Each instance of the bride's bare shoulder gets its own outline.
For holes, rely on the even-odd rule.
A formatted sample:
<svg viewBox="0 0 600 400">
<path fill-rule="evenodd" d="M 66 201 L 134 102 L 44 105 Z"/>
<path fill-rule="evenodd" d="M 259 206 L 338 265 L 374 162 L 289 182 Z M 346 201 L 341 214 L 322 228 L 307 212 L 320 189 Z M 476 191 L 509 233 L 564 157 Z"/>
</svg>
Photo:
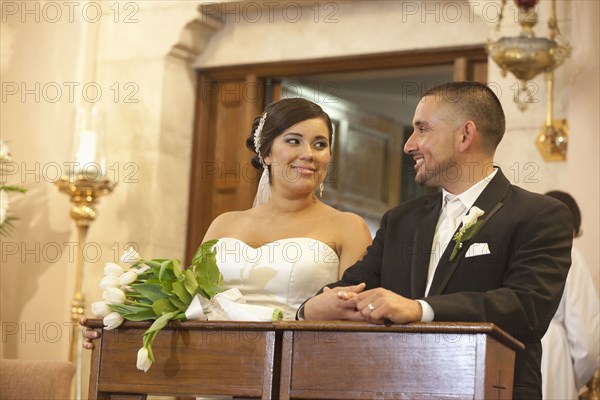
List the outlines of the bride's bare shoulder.
<svg viewBox="0 0 600 400">
<path fill-rule="evenodd" d="M 365 221 L 362 217 L 357 214 L 351 212 L 341 211 L 334 208 L 330 206 L 326 205 L 326 212 L 331 219 L 340 230 L 344 230 L 348 229 L 350 231 L 358 229 L 361 231 L 368 231 L 368 227 Z"/>
<path fill-rule="evenodd" d="M 243 211 L 233 211 L 224 213 L 215 218 L 208 229 L 206 233 L 203 241 L 217 239 L 234 236 L 236 231 L 240 229 L 240 227 L 244 226 L 251 217 L 251 210 L 245 210 Z"/>
</svg>

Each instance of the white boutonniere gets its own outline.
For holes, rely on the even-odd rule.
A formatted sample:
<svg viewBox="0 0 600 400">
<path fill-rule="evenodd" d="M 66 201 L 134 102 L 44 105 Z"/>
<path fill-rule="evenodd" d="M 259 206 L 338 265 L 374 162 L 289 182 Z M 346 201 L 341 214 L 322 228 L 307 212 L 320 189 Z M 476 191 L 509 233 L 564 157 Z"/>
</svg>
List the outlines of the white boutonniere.
<svg viewBox="0 0 600 400">
<path fill-rule="evenodd" d="M 464 242 L 472 238 L 478 230 L 484 220 L 479 220 L 477 219 L 486 213 L 478 207 L 474 206 L 469 211 L 462 219 L 462 225 L 459 231 L 454 235 L 453 240 L 455 243 L 453 250 L 449 259 L 450 262 L 454 261 L 459 251 L 462 247 Z"/>
</svg>

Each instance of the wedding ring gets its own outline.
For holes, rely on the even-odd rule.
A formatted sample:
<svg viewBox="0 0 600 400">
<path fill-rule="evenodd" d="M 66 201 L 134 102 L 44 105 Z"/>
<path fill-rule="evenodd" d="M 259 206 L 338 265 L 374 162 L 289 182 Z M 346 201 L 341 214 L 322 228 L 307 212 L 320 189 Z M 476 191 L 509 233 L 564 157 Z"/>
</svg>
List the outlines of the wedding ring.
<svg viewBox="0 0 600 400">
<path fill-rule="evenodd" d="M 374 311 L 375 307 L 371 304 L 370 303 L 367 305 L 367 309 L 368 308 L 370 312 Z"/>
</svg>

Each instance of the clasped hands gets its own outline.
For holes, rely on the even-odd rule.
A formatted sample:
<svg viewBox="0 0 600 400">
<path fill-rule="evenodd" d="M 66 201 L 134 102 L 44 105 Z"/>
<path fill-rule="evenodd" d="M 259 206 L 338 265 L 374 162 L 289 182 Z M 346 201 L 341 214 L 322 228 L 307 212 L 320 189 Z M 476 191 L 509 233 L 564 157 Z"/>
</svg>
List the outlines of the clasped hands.
<svg viewBox="0 0 600 400">
<path fill-rule="evenodd" d="M 365 290 L 366 285 L 362 283 L 354 286 L 338 287 L 332 289 L 325 287 L 322 293 L 308 300 L 304 307 L 304 317 L 308 320 L 345 320 L 364 321 L 375 324 L 383 324 L 386 320 L 395 323 L 404 323 L 421 321 L 422 315 L 422 308 L 418 301 L 406 298 L 391 291 L 383 288 Z"/>
</svg>

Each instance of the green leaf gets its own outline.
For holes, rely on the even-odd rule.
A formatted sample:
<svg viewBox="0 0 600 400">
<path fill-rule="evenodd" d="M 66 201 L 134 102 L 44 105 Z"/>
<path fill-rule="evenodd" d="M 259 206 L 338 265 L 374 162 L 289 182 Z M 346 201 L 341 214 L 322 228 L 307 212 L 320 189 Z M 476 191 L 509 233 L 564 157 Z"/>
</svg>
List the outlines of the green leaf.
<svg viewBox="0 0 600 400">
<path fill-rule="evenodd" d="M 147 278 L 146 283 L 149 284 L 153 284 L 162 285 L 162 283 L 158 278 L 154 276 L 151 276 Z"/>
<path fill-rule="evenodd" d="M 172 312 L 175 311 L 179 311 L 178 308 L 173 305 L 169 299 L 169 298 L 165 297 L 157 300 L 153 303 L 152 308 L 155 314 L 161 316 L 166 313 Z"/>
<path fill-rule="evenodd" d="M 148 283 L 143 284 L 136 284 L 131 286 L 143 296 L 147 298 L 153 302 L 161 298 L 167 297 L 167 295 L 161 291 L 162 287 L 160 284 Z"/>
<path fill-rule="evenodd" d="M 168 266 L 169 262 L 169 260 L 166 260 L 161 263 L 161 264 L 158 276 L 159 281 L 163 281 L 163 278 L 162 278 L 165 271 Z"/>
<path fill-rule="evenodd" d="M 184 284 L 185 288 L 189 294 L 193 297 L 197 292 L 198 287 L 199 285 L 196 279 L 196 277 L 193 271 L 189 269 L 186 269 L 183 273 L 185 278 L 184 279 Z"/>
<path fill-rule="evenodd" d="M 0 185 L 0 190 L 2 190 L 14 192 L 26 193 L 27 191 L 28 190 L 22 187 L 11 185 L 2 185 L 1 187 Z"/>
<path fill-rule="evenodd" d="M 214 245 L 216 244 L 218 240 L 211 240 L 201 244 L 193 257 L 192 261 L 192 265 L 196 266 L 206 262 L 211 262 L 209 263 L 215 262 L 216 249 L 214 249 Z"/>
<path fill-rule="evenodd" d="M 183 276 L 183 273 L 181 267 L 180 261 L 177 259 L 173 259 L 172 262 L 172 269 L 176 279 L 180 280 Z"/>
<path fill-rule="evenodd" d="M 140 294 L 129 292 L 127 294 L 127 298 L 133 305 L 146 306 L 150 306 L 152 305 L 152 301 L 151 301 L 145 297 Z"/>
<path fill-rule="evenodd" d="M 144 264 L 145 264 L 154 269 L 155 268 L 160 268 L 162 260 L 146 260 L 142 259 L 135 265 Z"/>
<path fill-rule="evenodd" d="M 182 302 L 186 304 L 190 304 L 193 296 L 190 295 L 186 289 L 184 285 L 183 281 L 173 282 L 173 291 L 176 295 Z"/>
<path fill-rule="evenodd" d="M 283 320 L 283 318 L 284 316 L 282 311 L 276 308 L 277 309 L 274 309 L 272 316 L 272 320 L 274 321 L 278 321 Z"/>
<path fill-rule="evenodd" d="M 173 312 L 169 312 L 162 315 L 155 321 L 145 333 L 144 335 L 151 334 L 151 333 L 160 331 L 170 320 L 178 314 L 178 313 L 179 312 L 175 311 Z"/>
<path fill-rule="evenodd" d="M 148 329 L 142 336 L 143 340 L 143 346 L 146 347 L 151 346 L 153 340 L 156 335 L 157 331 L 151 332 L 150 333 Z"/>
<path fill-rule="evenodd" d="M 223 278 L 215 262 L 215 264 L 205 263 L 197 267 L 195 271 L 196 278 L 199 286 L 206 298 L 211 299 L 215 295 L 220 292 L 223 284 Z"/>
<path fill-rule="evenodd" d="M 177 314 L 172 320 L 181 321 L 183 321 L 187 319 L 188 318 L 184 315 L 186 314 L 182 312 L 182 313 Z"/>
<path fill-rule="evenodd" d="M 212 240 L 204 243 L 200 246 L 195 255 L 192 262 L 192 269 L 194 270 L 199 289 L 203 296 L 209 299 L 221 291 L 223 283 L 223 278 L 218 268 L 216 261 L 216 249 L 214 246 L 217 240 Z"/>
<path fill-rule="evenodd" d="M 167 280 L 171 281 L 175 279 L 175 275 L 173 272 L 173 260 L 166 260 L 161 263 L 161 265 L 158 277 L 161 282 Z"/>
<path fill-rule="evenodd" d="M 170 281 L 163 281 L 162 283 L 161 281 L 162 291 L 162 292 L 168 295 L 172 294 L 173 292 L 173 291 L 172 287 L 174 282 Z"/>
<path fill-rule="evenodd" d="M 114 311 L 115 311 L 124 316 L 128 314 L 132 314 L 148 310 L 150 308 L 148 307 L 136 306 L 121 304 L 109 304 L 109 307 Z"/>
<path fill-rule="evenodd" d="M 150 266 L 151 270 L 151 274 L 153 278 L 157 281 L 159 281 L 158 277 L 160 273 L 162 262 L 157 262 L 153 260 L 151 261 L 145 262 L 146 265 Z"/>
<path fill-rule="evenodd" d="M 130 321 L 138 321 L 155 320 L 160 316 L 156 314 L 152 308 L 149 308 L 144 311 L 138 312 L 134 314 L 129 314 L 123 315 L 124 318 Z"/>
<path fill-rule="evenodd" d="M 169 300 L 173 305 L 174 306 L 181 311 L 185 312 L 187 310 L 188 306 L 189 305 L 185 303 L 178 298 L 174 296 L 169 296 Z"/>
</svg>

